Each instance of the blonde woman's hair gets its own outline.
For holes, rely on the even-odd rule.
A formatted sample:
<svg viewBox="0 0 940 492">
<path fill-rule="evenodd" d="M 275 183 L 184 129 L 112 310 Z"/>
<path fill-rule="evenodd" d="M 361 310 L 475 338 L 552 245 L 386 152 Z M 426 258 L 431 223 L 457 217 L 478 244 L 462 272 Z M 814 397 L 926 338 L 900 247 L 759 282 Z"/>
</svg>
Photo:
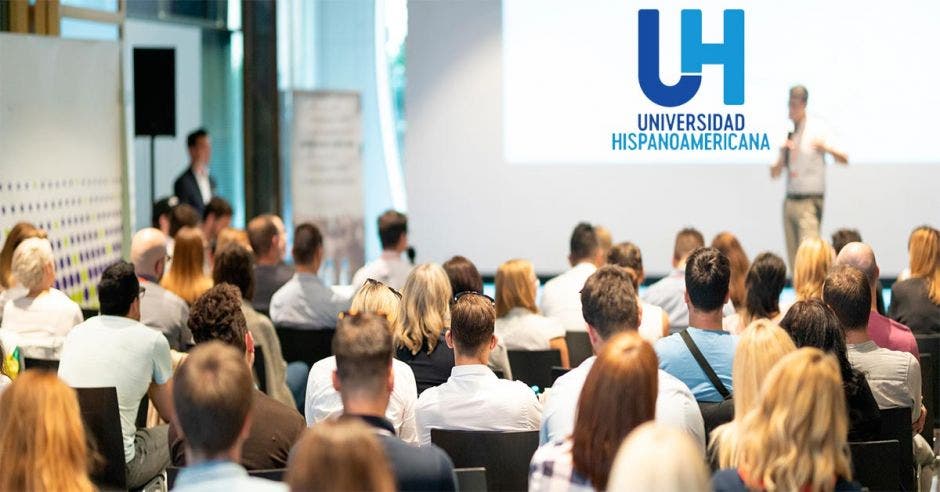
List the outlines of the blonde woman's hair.
<svg viewBox="0 0 940 492">
<path fill-rule="evenodd" d="M 415 267 L 408 276 L 402 291 L 401 318 L 401 328 L 395 337 L 395 346 L 400 349 L 406 348 L 414 355 L 418 353 L 426 341 L 429 353 L 434 351 L 444 330 L 450 326 L 450 303 L 452 291 L 449 279 L 443 268 L 435 263 L 426 263 Z"/>
<path fill-rule="evenodd" d="M 734 357 L 732 373 L 735 415 L 741 418 L 756 405 L 760 395 L 761 384 L 778 361 L 788 354 L 796 350 L 796 346 L 786 331 L 776 324 L 766 319 L 761 319 L 750 323 L 741 334 Z M 736 452 L 736 422 L 732 421 L 719 427 L 712 431 L 710 450 L 712 456 L 716 457 L 720 468 L 736 467 L 738 459 Z"/>
<path fill-rule="evenodd" d="M 831 492 L 838 479 L 851 480 L 852 476 L 847 438 L 848 430 L 848 417 L 840 368 L 835 358 L 816 348 L 804 347 L 786 356 L 771 370 L 763 384 L 758 402 L 739 423 L 739 469 L 747 487 L 770 492 L 800 490 Z"/>
<path fill-rule="evenodd" d="M 0 399 L 0 490 L 25 490 L 90 491 L 95 489 L 88 477 L 88 455 L 86 437 L 75 392 L 59 379 L 55 373 L 44 371 L 25 371 L 3 393 Z"/>
<path fill-rule="evenodd" d="M 401 294 L 394 290 L 386 284 L 370 279 L 358 290 L 351 301 L 350 312 L 369 312 L 386 316 L 390 332 L 393 336 L 401 330 Z"/>
<path fill-rule="evenodd" d="M 12 276 L 18 284 L 29 290 L 37 289 L 43 286 L 45 278 L 45 270 L 47 266 L 54 265 L 55 260 L 50 242 L 44 238 L 32 237 L 21 242 L 14 251 L 12 258 Z"/>
<path fill-rule="evenodd" d="M 512 259 L 501 264 L 498 268 L 495 279 L 496 297 L 496 311 L 497 317 L 504 317 L 512 308 L 521 307 L 533 313 L 539 313 L 536 304 L 536 284 L 532 281 L 535 276 L 533 264 L 525 259 Z"/>
<path fill-rule="evenodd" d="M 921 226 L 913 231 L 909 240 L 909 265 L 912 278 L 922 278 L 926 280 L 928 292 L 928 296 L 934 304 L 940 304 L 940 231 L 929 226 Z"/>
<path fill-rule="evenodd" d="M 163 287 L 177 295 L 189 304 L 192 305 L 199 296 L 212 287 L 213 282 L 205 273 L 204 267 L 205 257 L 205 243 L 202 233 L 198 228 L 190 227 L 183 227 L 176 233 L 173 255 L 173 259 L 168 272 L 164 277 L 161 283 Z"/>
<path fill-rule="evenodd" d="M 822 287 L 826 276 L 835 259 L 835 252 L 831 245 L 820 237 L 811 237 L 803 240 L 796 253 L 794 262 L 793 283 L 797 301 L 815 298 L 822 298 Z"/>
<path fill-rule="evenodd" d="M 613 491 L 703 492 L 711 490 L 709 474 L 701 449 L 687 433 L 671 427 L 651 421 L 639 426 L 629 434 L 620 447 L 612 466 L 607 489 Z"/>
</svg>

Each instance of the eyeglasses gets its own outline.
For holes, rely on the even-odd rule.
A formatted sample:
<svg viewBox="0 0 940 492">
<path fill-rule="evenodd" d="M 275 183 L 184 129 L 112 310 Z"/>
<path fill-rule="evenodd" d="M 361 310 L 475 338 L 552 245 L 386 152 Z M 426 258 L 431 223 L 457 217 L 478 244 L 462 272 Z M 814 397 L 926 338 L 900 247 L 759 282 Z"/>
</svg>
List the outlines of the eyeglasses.
<svg viewBox="0 0 940 492">
<path fill-rule="evenodd" d="M 400 299 L 402 299 L 402 295 L 399 291 L 384 283 L 374 279 L 369 278 L 365 281 L 370 285 L 374 285 L 383 286 L 387 288 Z"/>
<path fill-rule="evenodd" d="M 475 295 L 483 297 L 489 301 L 490 303 L 495 304 L 495 300 L 489 296 L 476 291 L 463 291 L 456 294 L 452 299 L 452 303 L 456 303 L 461 298 L 468 295 Z"/>
</svg>

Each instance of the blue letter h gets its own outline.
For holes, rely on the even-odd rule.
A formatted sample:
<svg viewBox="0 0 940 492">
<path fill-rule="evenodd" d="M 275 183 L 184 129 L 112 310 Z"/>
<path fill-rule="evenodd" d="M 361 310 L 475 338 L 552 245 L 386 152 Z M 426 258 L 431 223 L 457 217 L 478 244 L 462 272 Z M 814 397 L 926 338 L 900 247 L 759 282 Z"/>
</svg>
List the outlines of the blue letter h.
<svg viewBox="0 0 940 492">
<path fill-rule="evenodd" d="M 682 49 L 681 68 L 682 73 L 701 73 L 703 64 L 723 64 L 724 74 L 724 88 L 723 99 L 725 105 L 744 105 L 744 10 L 724 10 L 724 39 L 722 44 L 706 44 L 702 42 L 702 10 L 682 10 L 681 15 L 681 45 Z"/>
</svg>

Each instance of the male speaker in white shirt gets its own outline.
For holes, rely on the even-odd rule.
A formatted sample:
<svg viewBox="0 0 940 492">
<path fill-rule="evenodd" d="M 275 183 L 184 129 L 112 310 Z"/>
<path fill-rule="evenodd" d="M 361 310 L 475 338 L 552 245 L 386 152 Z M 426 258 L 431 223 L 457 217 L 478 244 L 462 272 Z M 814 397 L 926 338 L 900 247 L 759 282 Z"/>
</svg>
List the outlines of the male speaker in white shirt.
<svg viewBox="0 0 940 492">
<path fill-rule="evenodd" d="M 524 382 L 499 379 L 487 365 L 490 353 L 498 342 L 494 332 L 496 313 L 492 299 L 475 292 L 466 292 L 458 297 L 451 308 L 451 327 L 445 336 L 446 344 L 454 350 L 455 365 L 448 380 L 444 384 L 427 389 L 419 396 L 415 411 L 419 440 L 422 445 L 430 444 L 430 429 L 435 428 L 457 430 L 500 431 L 533 431 L 538 429 L 541 413 L 541 406 L 532 390 Z"/>
<path fill-rule="evenodd" d="M 381 282 L 395 289 L 401 290 L 413 266 L 410 261 L 401 259 L 402 253 L 408 250 L 407 223 L 407 217 L 403 214 L 394 210 L 387 210 L 378 219 L 378 230 L 383 251 L 380 257 L 363 266 L 353 276 L 352 285 L 354 290 L 359 288 L 370 278 Z"/>
<path fill-rule="evenodd" d="M 541 311 L 546 316 L 560 321 L 566 331 L 585 331 L 585 323 L 581 311 L 581 302 L 579 294 L 587 278 L 593 274 L 599 266 L 604 264 L 605 260 L 599 242 L 595 227 L 588 223 L 582 222 L 576 226 L 571 235 L 569 259 L 572 268 L 547 282 L 543 289 L 541 301 Z"/>
<path fill-rule="evenodd" d="M 771 176 L 776 180 L 786 169 L 787 177 L 786 198 L 784 202 L 784 227 L 789 263 L 792 271 L 796 253 L 801 241 L 806 238 L 819 236 L 824 201 L 825 183 L 825 157 L 830 154 L 835 162 L 844 165 L 848 165 L 848 155 L 833 144 L 833 138 L 829 129 L 822 120 L 807 115 L 808 89 L 800 84 L 791 88 L 789 94 L 789 117 L 794 126 L 794 131 L 789 134 L 786 143 L 782 146 L 777 160 L 771 168 Z"/>
</svg>

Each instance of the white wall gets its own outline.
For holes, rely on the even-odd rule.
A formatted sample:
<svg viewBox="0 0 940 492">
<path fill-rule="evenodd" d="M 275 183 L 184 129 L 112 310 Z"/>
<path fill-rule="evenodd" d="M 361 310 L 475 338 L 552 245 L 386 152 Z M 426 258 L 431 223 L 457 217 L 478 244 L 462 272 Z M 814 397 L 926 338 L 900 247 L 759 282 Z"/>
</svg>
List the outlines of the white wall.
<svg viewBox="0 0 940 492">
<path fill-rule="evenodd" d="M 156 180 L 156 195 L 161 197 L 173 194 L 173 181 L 188 166 L 188 156 L 186 150 L 186 135 L 202 125 L 202 98 L 201 33 L 199 28 L 165 23 L 128 19 L 125 24 L 123 67 L 125 98 L 127 109 L 127 126 L 133 142 L 128 165 L 132 171 L 131 180 L 132 226 L 134 230 L 150 225 L 151 213 L 150 180 L 150 137 L 133 137 L 134 122 L 133 103 L 135 99 L 133 80 L 133 47 L 176 48 L 176 137 L 157 137 L 155 144 Z"/>
<path fill-rule="evenodd" d="M 648 274 L 668 272 L 674 234 L 681 226 L 694 225 L 709 239 L 721 230 L 733 230 L 752 257 L 765 249 L 785 254 L 782 224 L 783 183 L 771 181 L 765 165 L 580 165 L 576 162 L 547 166 L 506 164 L 503 157 L 502 100 L 501 5 L 495 0 L 447 2 L 409 1 L 407 129 L 405 157 L 411 236 L 422 261 L 442 261 L 454 254 L 464 254 L 476 262 L 482 273 L 493 273 L 500 262 L 513 257 L 530 258 L 542 274 L 565 269 L 570 231 L 577 221 L 587 220 L 610 227 L 616 240 L 633 240 L 643 249 Z M 896 275 L 905 265 L 908 232 L 921 223 L 939 223 L 940 195 L 935 188 L 940 179 L 940 166 L 890 164 L 830 168 L 823 234 L 845 226 L 858 228 L 875 249 L 885 276 Z"/>
</svg>

